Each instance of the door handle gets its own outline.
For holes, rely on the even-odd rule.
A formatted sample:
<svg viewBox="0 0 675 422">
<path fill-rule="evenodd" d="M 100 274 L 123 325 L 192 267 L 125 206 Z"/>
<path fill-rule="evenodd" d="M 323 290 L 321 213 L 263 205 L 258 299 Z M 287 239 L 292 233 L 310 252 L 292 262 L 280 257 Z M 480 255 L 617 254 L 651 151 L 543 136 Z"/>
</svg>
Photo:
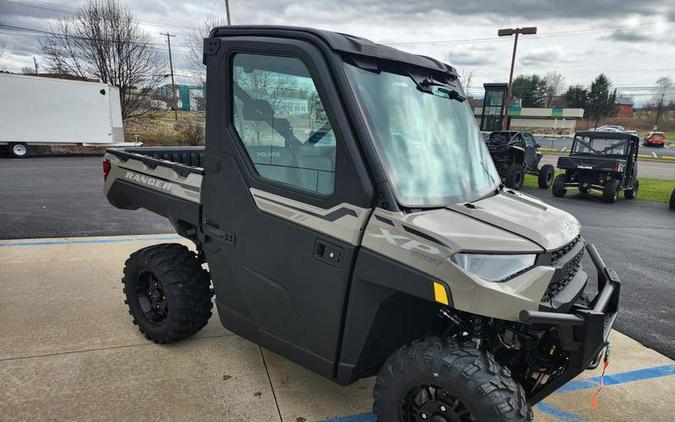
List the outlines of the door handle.
<svg viewBox="0 0 675 422">
<path fill-rule="evenodd" d="M 314 258 L 320 261 L 325 263 L 336 267 L 340 267 L 342 263 L 344 255 L 344 249 L 340 247 L 320 239 L 317 239 L 315 243 L 314 250 Z"/>
</svg>

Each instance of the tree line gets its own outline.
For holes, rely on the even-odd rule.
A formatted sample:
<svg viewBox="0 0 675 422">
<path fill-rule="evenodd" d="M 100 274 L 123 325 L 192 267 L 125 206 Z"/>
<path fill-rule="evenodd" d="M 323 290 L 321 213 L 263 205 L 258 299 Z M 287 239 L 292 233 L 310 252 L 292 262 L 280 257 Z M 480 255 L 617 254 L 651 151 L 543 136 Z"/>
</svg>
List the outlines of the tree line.
<svg viewBox="0 0 675 422">
<path fill-rule="evenodd" d="M 597 122 L 604 118 L 616 115 L 618 110 L 617 99 L 619 95 L 617 89 L 613 85 L 610 79 L 603 73 L 599 75 L 587 86 L 579 84 L 570 86 L 563 91 L 565 83 L 564 77 L 555 71 L 551 71 L 542 76 L 536 74 L 528 75 L 519 75 L 513 80 L 512 87 L 513 98 L 521 103 L 522 107 L 555 107 L 555 106 L 584 109 L 584 117 Z M 657 79 L 650 104 L 672 107 L 675 85 L 670 77 L 661 77 Z"/>
</svg>

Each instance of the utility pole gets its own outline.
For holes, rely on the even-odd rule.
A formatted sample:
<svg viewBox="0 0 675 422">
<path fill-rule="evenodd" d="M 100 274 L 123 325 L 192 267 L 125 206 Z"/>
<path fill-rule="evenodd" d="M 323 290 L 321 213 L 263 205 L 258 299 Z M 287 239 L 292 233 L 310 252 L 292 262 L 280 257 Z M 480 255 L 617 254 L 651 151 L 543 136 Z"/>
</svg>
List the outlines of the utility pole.
<svg viewBox="0 0 675 422">
<path fill-rule="evenodd" d="M 515 35 L 513 49 L 512 57 L 509 80 L 505 102 L 505 113 L 502 127 L 504 131 L 509 129 L 509 124 L 508 115 L 511 101 L 512 91 L 512 82 L 514 70 L 517 46 L 519 34 L 537 34 L 537 27 L 525 27 L 523 28 L 516 28 L 498 29 L 498 36 L 508 36 Z"/>
<path fill-rule="evenodd" d="M 225 0 L 226 18 L 227 24 L 228 26 L 231 25 L 231 21 L 229 5 L 229 0 Z"/>
<path fill-rule="evenodd" d="M 167 37 L 168 50 L 170 67 L 171 83 L 171 87 L 173 99 L 173 105 L 175 118 L 176 122 L 178 119 L 177 108 L 178 106 L 176 94 L 176 90 L 174 78 L 174 73 L 172 61 L 172 56 L 171 49 L 170 38 L 176 37 L 168 32 L 159 34 Z"/>
<path fill-rule="evenodd" d="M 35 71 L 35 75 L 39 77 L 38 66 L 37 62 L 34 56 L 33 58 Z"/>
<path fill-rule="evenodd" d="M 655 123 L 654 128 L 654 130 L 658 130 L 658 126 L 662 110 L 665 93 L 666 92 L 662 93 L 661 93 L 659 105 L 657 111 Z"/>
</svg>

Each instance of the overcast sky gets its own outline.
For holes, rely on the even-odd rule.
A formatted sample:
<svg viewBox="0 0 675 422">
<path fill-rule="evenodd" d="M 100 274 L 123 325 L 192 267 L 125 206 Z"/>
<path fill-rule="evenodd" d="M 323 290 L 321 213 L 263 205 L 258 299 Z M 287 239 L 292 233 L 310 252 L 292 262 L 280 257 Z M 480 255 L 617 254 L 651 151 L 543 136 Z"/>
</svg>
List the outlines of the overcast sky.
<svg viewBox="0 0 675 422">
<path fill-rule="evenodd" d="M 461 72 L 474 71 L 470 92 L 481 97 L 483 82 L 507 82 L 513 38 L 496 36 L 497 28 L 537 25 L 539 34 L 520 37 L 515 74 L 558 71 L 566 78 L 566 85 L 587 84 L 601 72 L 606 73 L 619 90 L 634 97 L 637 102 L 649 101 L 651 88 L 659 76 L 675 76 L 675 0 L 515 0 L 414 0 L 320 0 L 298 1 L 266 0 L 229 0 L 233 24 L 270 24 L 309 26 L 353 34 L 415 53 L 431 56 L 455 66 Z M 137 16 L 160 50 L 165 48 L 159 32 L 169 31 L 177 35 L 172 41 L 177 73 L 188 75 L 186 36 L 206 19 L 225 17 L 224 0 L 122 0 Z M 51 23 L 72 13 L 81 1 L 51 0 L 0 0 L 0 23 L 18 27 L 48 30 Z M 0 38 L 6 42 L 9 54 L 0 65 L 0 69 L 18 71 L 25 66 L 32 66 L 35 55 L 40 63 L 39 34 L 0 28 Z"/>
</svg>

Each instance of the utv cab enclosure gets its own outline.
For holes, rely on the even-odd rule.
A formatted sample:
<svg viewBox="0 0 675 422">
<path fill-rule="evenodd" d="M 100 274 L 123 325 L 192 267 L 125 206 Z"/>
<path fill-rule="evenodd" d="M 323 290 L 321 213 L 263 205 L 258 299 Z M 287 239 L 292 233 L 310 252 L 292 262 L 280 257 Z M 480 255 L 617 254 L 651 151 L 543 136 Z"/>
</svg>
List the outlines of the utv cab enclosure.
<svg viewBox="0 0 675 422">
<path fill-rule="evenodd" d="M 503 188 L 453 68 L 428 57 L 412 55 L 350 35 L 293 27 L 233 26 L 214 29 L 205 41 L 204 60 L 207 70 L 206 148 L 143 148 L 109 150 L 104 159 L 105 195 L 114 206 L 127 209 L 146 208 L 170 219 L 179 234 L 193 242 L 196 253 L 179 244 L 156 245 L 136 251 L 126 262 L 123 283 L 133 321 L 148 338 L 159 343 L 175 342 L 193 334 L 208 323 L 213 290 L 220 320 L 227 329 L 342 385 L 379 373 L 374 392 L 374 412 L 381 421 L 531 420 L 531 406 L 589 367 L 597 365 L 618 310 L 620 282 L 591 245 L 585 245 L 576 218 L 537 199 Z M 599 294 L 589 301 L 579 299 L 589 280 L 580 263 L 586 249 L 599 271 Z"/>
<path fill-rule="evenodd" d="M 521 189 L 525 174 L 530 173 L 538 176 L 538 186 L 543 189 L 550 188 L 554 175 L 554 166 L 546 164 L 539 169 L 539 163 L 543 155 L 536 149 L 539 147 L 534 138 L 530 133 L 519 131 L 499 131 L 491 133 L 486 142 L 491 156 L 502 179 L 507 187 L 515 189 Z"/>
<path fill-rule="evenodd" d="M 623 132 L 587 131 L 576 133 L 569 156 L 558 158 L 557 168 L 566 171 L 555 178 L 552 191 L 554 196 L 559 197 L 564 196 L 568 188 L 577 188 L 581 193 L 587 194 L 592 190 L 601 191 L 605 202 L 614 203 L 622 190 L 626 199 L 635 199 L 639 189 L 639 181 L 637 177 L 637 164 L 639 144 L 639 138 L 635 135 Z"/>
</svg>

